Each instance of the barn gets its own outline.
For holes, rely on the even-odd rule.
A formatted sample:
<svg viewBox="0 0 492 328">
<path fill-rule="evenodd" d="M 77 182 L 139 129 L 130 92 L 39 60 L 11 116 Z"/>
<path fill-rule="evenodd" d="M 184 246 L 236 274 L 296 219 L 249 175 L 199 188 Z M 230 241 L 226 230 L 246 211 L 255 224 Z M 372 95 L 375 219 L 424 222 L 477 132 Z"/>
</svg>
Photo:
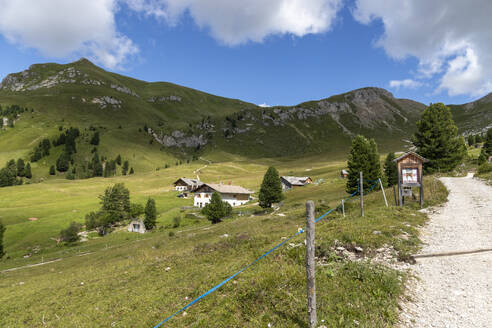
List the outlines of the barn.
<svg viewBox="0 0 492 328">
<path fill-rule="evenodd" d="M 285 190 L 289 190 L 293 188 L 307 185 L 312 183 L 312 179 L 309 177 L 303 177 L 285 176 L 281 176 L 282 189 Z"/>
<path fill-rule="evenodd" d="M 194 206 L 202 208 L 203 207 L 210 202 L 213 193 L 215 192 L 219 193 L 223 201 L 229 203 L 232 207 L 242 205 L 248 202 L 251 198 L 251 196 L 254 192 L 247 189 L 239 186 L 220 184 L 210 184 L 206 183 L 198 187 L 194 192 Z"/>
</svg>

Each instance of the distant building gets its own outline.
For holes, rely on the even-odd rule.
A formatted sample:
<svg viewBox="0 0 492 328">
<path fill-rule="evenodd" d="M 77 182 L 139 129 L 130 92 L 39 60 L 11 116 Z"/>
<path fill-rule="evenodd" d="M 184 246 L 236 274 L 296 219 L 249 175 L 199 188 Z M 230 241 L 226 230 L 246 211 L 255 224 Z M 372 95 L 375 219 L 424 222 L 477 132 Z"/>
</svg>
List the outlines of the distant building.
<svg viewBox="0 0 492 328">
<path fill-rule="evenodd" d="M 227 202 L 232 206 L 238 206 L 247 203 L 250 199 L 252 193 L 254 192 L 239 186 L 220 184 L 203 184 L 194 191 L 194 206 L 202 208 L 203 207 L 210 202 L 213 193 L 215 192 L 219 193 L 223 201 Z"/>
<path fill-rule="evenodd" d="M 9 119 L 7 117 L 3 117 L 2 120 L 2 126 L 8 126 L 9 122 Z"/>
<path fill-rule="evenodd" d="M 174 182 L 174 186 L 176 191 L 188 192 L 192 192 L 199 187 L 203 185 L 204 184 L 200 181 L 196 179 L 181 178 Z"/>
<path fill-rule="evenodd" d="M 303 177 L 285 176 L 281 176 L 282 189 L 285 190 L 289 190 L 295 187 L 306 186 L 304 185 L 311 184 L 313 180 L 309 177 Z"/>
<path fill-rule="evenodd" d="M 340 173 L 342 179 L 348 178 L 349 174 L 349 173 L 346 169 L 342 169 L 341 171 L 341 175 Z"/>
<path fill-rule="evenodd" d="M 144 223 L 140 220 L 133 220 L 135 221 L 131 221 L 128 227 L 128 231 L 130 232 L 145 233 L 146 231 L 146 229 Z"/>
</svg>

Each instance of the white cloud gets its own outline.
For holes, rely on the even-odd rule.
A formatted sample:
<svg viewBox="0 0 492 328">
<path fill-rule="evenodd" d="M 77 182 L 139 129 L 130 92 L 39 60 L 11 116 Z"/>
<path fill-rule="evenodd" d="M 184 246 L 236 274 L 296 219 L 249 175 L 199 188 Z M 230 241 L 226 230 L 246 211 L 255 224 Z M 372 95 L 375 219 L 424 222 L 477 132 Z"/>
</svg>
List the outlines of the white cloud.
<svg viewBox="0 0 492 328">
<path fill-rule="evenodd" d="M 412 79 L 406 79 L 402 80 L 392 80 L 388 83 L 391 88 L 400 89 L 401 87 L 411 89 L 415 89 L 423 85 L 423 83 Z"/>
<path fill-rule="evenodd" d="M 273 107 L 265 103 L 261 103 L 263 104 L 258 104 L 259 108 L 260 107 L 264 108 Z"/>
<path fill-rule="evenodd" d="M 110 68 L 119 67 L 128 57 L 137 53 L 138 49 L 129 38 L 117 32 L 114 19 L 114 14 L 118 10 L 116 0 L 15 0 L 0 0 L 0 34 L 4 35 L 10 42 L 26 47 L 38 49 L 42 54 L 59 58 L 74 55 L 82 54 L 103 65 Z"/>
<path fill-rule="evenodd" d="M 124 0 L 131 9 L 162 19 L 171 24 L 176 24 L 184 13 L 188 13 L 199 27 L 208 29 L 213 37 L 223 43 L 231 46 L 249 42 L 262 42 L 267 36 L 289 34 L 300 37 L 309 34 L 323 33 L 330 29 L 342 4 L 342 0 L 246 0 L 240 1 L 218 0 Z"/>
<path fill-rule="evenodd" d="M 429 78 L 437 78 L 439 85 L 436 91 L 447 91 L 449 95 L 459 95 L 464 94 L 478 96 L 492 91 L 492 44 L 490 40 L 490 32 L 492 28 L 492 0 L 435 0 L 431 1 L 425 0 L 357 0 L 353 12 L 354 18 L 364 24 L 368 24 L 376 20 L 380 20 L 384 27 L 384 33 L 376 44 L 384 48 L 389 56 L 396 59 L 403 59 L 409 57 L 416 57 L 419 61 L 417 77 L 422 79 Z"/>
</svg>

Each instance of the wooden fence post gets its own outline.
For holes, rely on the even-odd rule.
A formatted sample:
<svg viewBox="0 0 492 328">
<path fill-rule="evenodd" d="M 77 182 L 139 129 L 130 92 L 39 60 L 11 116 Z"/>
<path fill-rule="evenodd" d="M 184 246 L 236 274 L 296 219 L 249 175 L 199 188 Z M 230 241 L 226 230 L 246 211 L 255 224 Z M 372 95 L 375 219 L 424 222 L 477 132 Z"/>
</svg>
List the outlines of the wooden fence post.
<svg viewBox="0 0 492 328">
<path fill-rule="evenodd" d="M 398 206 L 398 202 L 396 192 L 396 188 L 394 184 L 393 187 L 393 192 L 394 196 L 395 206 Z"/>
<path fill-rule="evenodd" d="M 360 202 L 361 212 L 361 216 L 364 217 L 364 202 L 363 197 L 364 193 L 363 178 L 363 173 L 361 170 L 360 175 Z"/>
<path fill-rule="evenodd" d="M 316 305 L 315 271 L 315 221 L 314 223 L 315 214 L 314 201 L 306 201 L 306 219 L 307 223 L 306 228 L 306 262 L 307 284 L 308 315 L 309 323 L 309 327 L 313 328 L 316 327 L 317 322 Z"/>
<path fill-rule="evenodd" d="M 380 178 L 378 179 L 381 187 L 384 199 L 386 206 L 387 207 L 388 207 L 388 203 L 385 192 L 381 179 Z"/>
<path fill-rule="evenodd" d="M 343 198 L 341 202 L 342 208 L 342 212 L 344 218 L 345 216 L 345 201 Z"/>
</svg>

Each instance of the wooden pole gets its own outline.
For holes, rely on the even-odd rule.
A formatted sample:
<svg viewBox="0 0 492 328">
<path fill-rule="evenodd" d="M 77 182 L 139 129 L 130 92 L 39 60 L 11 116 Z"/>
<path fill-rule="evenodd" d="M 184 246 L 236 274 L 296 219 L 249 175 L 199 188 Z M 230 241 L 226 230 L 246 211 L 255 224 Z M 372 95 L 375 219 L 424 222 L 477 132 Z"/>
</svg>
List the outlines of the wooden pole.
<svg viewBox="0 0 492 328">
<path fill-rule="evenodd" d="M 342 212 L 344 218 L 345 216 L 345 206 L 344 205 L 345 201 L 343 198 L 341 203 L 342 207 Z"/>
<path fill-rule="evenodd" d="M 396 188 L 394 184 L 393 186 L 393 190 L 394 196 L 395 206 L 398 206 L 398 202 L 396 192 Z"/>
<path fill-rule="evenodd" d="M 313 201 L 306 201 L 306 219 L 307 223 L 306 228 L 306 262 L 307 284 L 308 317 L 309 321 L 309 327 L 315 328 L 317 323 L 316 304 L 315 272 L 315 224 L 314 220 L 315 216 L 314 214 L 315 210 Z"/>
<path fill-rule="evenodd" d="M 386 197 L 385 192 L 381 179 L 380 178 L 378 179 L 381 187 L 384 199 L 386 206 L 387 208 L 388 206 L 388 202 Z"/>
<path fill-rule="evenodd" d="M 364 217 L 364 203 L 363 198 L 364 192 L 363 177 L 363 173 L 361 170 L 360 175 L 360 202 L 361 212 L 361 216 Z"/>
</svg>

